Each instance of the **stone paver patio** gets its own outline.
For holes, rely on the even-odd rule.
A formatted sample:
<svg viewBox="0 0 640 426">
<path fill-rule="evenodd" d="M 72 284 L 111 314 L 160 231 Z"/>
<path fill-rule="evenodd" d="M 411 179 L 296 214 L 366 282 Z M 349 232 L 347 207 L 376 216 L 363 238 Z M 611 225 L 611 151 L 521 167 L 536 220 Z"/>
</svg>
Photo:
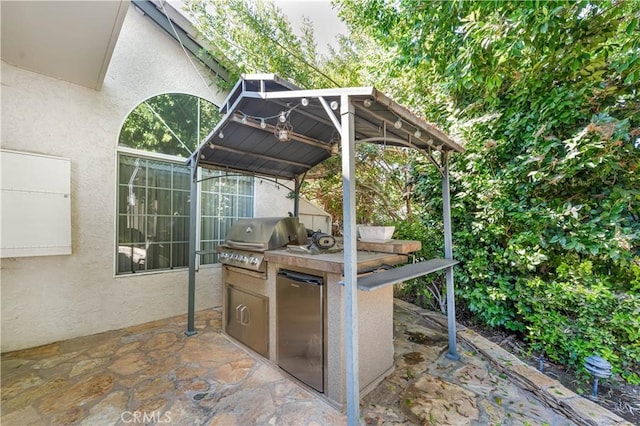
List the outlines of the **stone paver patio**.
<svg viewBox="0 0 640 426">
<path fill-rule="evenodd" d="M 220 311 L 207 309 L 196 314 L 197 336 L 185 337 L 186 317 L 182 316 L 9 353 L 2 355 L 2 399 L 1 424 L 5 426 L 44 425 L 114 425 L 147 424 L 196 425 L 346 425 L 345 416 L 267 361 L 244 350 L 221 333 Z M 527 425 L 620 424 L 617 417 L 588 400 L 579 397 L 532 369 L 526 369 L 488 341 L 463 328 L 459 332 L 461 362 L 450 361 L 445 356 L 447 344 L 446 332 L 439 323 L 443 318 L 422 312 L 414 306 L 397 300 L 394 307 L 395 371 L 362 400 L 361 421 L 367 424 L 498 425 Z M 567 407 L 585 411 L 578 414 Z"/>
<path fill-rule="evenodd" d="M 185 337 L 186 320 L 183 316 L 6 354 L 2 355 L 2 413 L 1 422 L 3 426 L 18 426 L 52 424 L 61 425 L 116 425 L 133 424 L 210 425 L 316 425 L 345 424 L 344 417 L 321 399 L 314 396 L 268 363 L 252 356 L 220 333 L 220 312 L 215 310 L 199 311 L 196 317 L 197 336 Z"/>
</svg>

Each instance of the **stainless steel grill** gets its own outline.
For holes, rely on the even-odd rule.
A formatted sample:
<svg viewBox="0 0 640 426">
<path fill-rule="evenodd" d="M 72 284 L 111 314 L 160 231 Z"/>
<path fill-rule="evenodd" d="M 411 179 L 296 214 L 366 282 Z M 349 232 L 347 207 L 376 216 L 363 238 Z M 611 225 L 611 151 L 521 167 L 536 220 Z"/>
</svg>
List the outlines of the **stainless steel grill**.
<svg viewBox="0 0 640 426">
<path fill-rule="evenodd" d="M 258 218 L 238 219 L 232 226 L 227 235 L 226 243 L 219 248 L 219 256 L 221 263 L 253 271 L 264 272 L 266 268 L 263 252 L 284 247 L 290 244 L 302 245 L 307 243 L 307 234 L 304 225 L 300 224 L 297 217 L 269 217 L 267 218 Z"/>
</svg>

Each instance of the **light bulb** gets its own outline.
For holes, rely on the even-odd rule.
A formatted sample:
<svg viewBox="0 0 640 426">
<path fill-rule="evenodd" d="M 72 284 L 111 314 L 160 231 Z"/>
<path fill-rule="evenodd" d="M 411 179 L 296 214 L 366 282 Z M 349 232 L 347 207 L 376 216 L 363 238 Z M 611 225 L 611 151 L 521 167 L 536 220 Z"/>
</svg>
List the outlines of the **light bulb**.
<svg viewBox="0 0 640 426">
<path fill-rule="evenodd" d="M 214 149 L 215 147 L 214 143 L 213 142 L 209 142 L 208 145 L 210 149 Z"/>
<path fill-rule="evenodd" d="M 309 105 L 309 100 L 306 98 L 302 98 L 301 101 L 301 105 L 306 107 L 307 106 Z"/>
<path fill-rule="evenodd" d="M 402 127 L 402 122 L 399 118 L 394 124 L 394 128 L 399 129 Z"/>
<path fill-rule="evenodd" d="M 282 111 L 279 117 L 279 121 L 282 123 L 286 122 L 287 118 L 284 111 Z"/>
<path fill-rule="evenodd" d="M 421 136 L 421 131 L 418 129 L 417 128 L 414 134 L 414 135 L 416 138 L 420 138 Z"/>
<path fill-rule="evenodd" d="M 219 138 L 222 139 L 224 138 L 224 134 L 223 131 L 220 131 L 219 134 Z"/>
<path fill-rule="evenodd" d="M 330 108 L 333 110 L 337 110 L 338 106 L 339 105 L 337 101 L 332 101 L 330 104 Z"/>
<path fill-rule="evenodd" d="M 370 99 L 366 99 L 363 101 L 363 105 L 368 108 L 372 105 L 372 101 Z"/>
<path fill-rule="evenodd" d="M 262 118 L 260 121 L 260 128 L 265 129 L 267 125 L 266 124 L 265 120 Z"/>
<path fill-rule="evenodd" d="M 242 125 L 243 124 L 247 124 L 247 116 L 245 115 L 244 114 L 241 120 Z"/>
</svg>

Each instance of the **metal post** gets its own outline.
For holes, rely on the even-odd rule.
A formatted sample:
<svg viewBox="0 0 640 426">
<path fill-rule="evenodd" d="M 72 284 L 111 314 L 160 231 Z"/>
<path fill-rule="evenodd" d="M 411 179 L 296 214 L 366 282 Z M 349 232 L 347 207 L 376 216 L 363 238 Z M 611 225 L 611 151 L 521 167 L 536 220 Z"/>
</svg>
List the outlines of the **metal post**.
<svg viewBox="0 0 640 426">
<path fill-rule="evenodd" d="M 299 217 L 299 206 L 300 188 L 302 183 L 300 178 L 297 176 L 295 177 L 294 200 L 294 207 L 293 216 L 295 217 Z"/>
<path fill-rule="evenodd" d="M 446 259 L 453 259 L 452 246 L 452 237 L 450 195 L 449 180 L 448 157 L 448 152 L 443 150 L 442 155 L 443 180 L 442 178 L 443 211 L 444 233 L 444 247 Z M 454 281 L 453 272 L 453 266 L 449 266 L 446 270 L 447 313 L 448 323 L 448 330 L 449 350 L 446 357 L 453 360 L 461 359 L 457 352 L 456 345 L 456 330 L 455 307 Z"/>
<path fill-rule="evenodd" d="M 358 347 L 357 275 L 357 249 L 355 218 L 355 154 L 354 110 L 348 95 L 341 95 L 341 129 L 342 157 L 343 203 L 344 244 L 345 320 L 345 343 L 346 387 L 347 424 L 352 426 L 359 425 L 359 370 Z"/>
<path fill-rule="evenodd" d="M 196 227 L 198 214 L 197 209 L 197 167 L 196 160 L 192 158 L 190 166 L 190 210 L 189 233 L 189 265 L 188 288 L 188 316 L 187 329 L 184 335 L 191 336 L 196 335 L 195 326 L 195 278 L 196 256 L 196 235 L 197 237 Z"/>
<path fill-rule="evenodd" d="M 591 395 L 593 399 L 597 399 L 598 393 L 598 386 L 599 378 L 595 376 L 594 381 L 592 387 L 592 395 Z"/>
</svg>

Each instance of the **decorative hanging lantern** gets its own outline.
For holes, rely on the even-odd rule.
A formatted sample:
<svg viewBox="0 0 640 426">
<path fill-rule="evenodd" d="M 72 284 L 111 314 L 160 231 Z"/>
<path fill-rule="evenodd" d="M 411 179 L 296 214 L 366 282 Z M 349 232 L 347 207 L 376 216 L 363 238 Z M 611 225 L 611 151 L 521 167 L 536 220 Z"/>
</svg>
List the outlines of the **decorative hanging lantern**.
<svg viewBox="0 0 640 426">
<path fill-rule="evenodd" d="M 279 141 L 284 142 L 291 140 L 291 135 L 293 131 L 293 127 L 288 119 L 288 114 L 287 116 L 283 110 L 278 119 L 277 123 L 274 127 L 274 134 Z"/>
</svg>

